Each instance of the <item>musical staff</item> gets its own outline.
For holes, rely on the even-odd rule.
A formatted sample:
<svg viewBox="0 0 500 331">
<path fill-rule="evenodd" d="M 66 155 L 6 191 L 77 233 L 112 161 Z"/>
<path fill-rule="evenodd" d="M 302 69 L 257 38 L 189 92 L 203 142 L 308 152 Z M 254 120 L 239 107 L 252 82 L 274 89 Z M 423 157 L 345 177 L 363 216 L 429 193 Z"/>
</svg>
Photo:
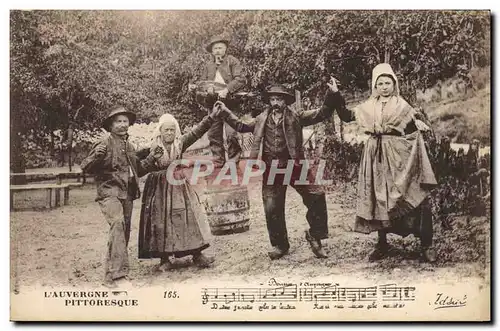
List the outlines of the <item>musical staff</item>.
<svg viewBox="0 0 500 331">
<path fill-rule="evenodd" d="M 202 303 L 222 303 L 226 304 L 235 303 L 267 303 L 280 302 L 284 303 L 303 302 L 310 302 L 315 304 L 332 302 L 333 303 L 346 303 L 356 307 L 362 307 L 364 303 L 372 309 L 376 301 L 390 301 L 394 302 L 415 301 L 415 287 L 407 286 L 398 286 L 395 284 L 388 284 L 376 286 L 364 287 L 342 287 L 338 284 L 307 284 L 304 285 L 300 284 L 270 285 L 252 288 L 202 288 Z"/>
<path fill-rule="evenodd" d="M 277 288 L 206 288 L 202 290 L 202 303 L 215 302 L 222 302 L 228 304 L 232 302 L 282 302 L 297 301 L 297 285 L 292 286 L 285 286 Z"/>
<path fill-rule="evenodd" d="M 305 287 L 300 289 L 300 295 L 301 301 L 327 302 L 330 301 L 371 301 L 376 300 L 377 296 L 377 290 L 376 286 L 370 287 L 340 287 L 336 284 L 332 286 L 312 287 Z"/>
<path fill-rule="evenodd" d="M 379 286 L 381 291 L 382 297 L 382 301 L 415 301 L 415 287 L 399 287 L 395 284 L 388 284 Z"/>
</svg>

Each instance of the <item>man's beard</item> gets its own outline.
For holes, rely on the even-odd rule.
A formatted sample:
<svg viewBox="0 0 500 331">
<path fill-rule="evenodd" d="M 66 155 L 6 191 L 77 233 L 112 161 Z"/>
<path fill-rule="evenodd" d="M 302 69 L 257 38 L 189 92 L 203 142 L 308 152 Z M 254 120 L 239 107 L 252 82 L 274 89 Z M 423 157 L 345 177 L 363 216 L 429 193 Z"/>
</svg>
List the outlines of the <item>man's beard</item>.
<svg viewBox="0 0 500 331">
<path fill-rule="evenodd" d="M 273 110 L 281 110 L 285 107 L 283 107 L 279 105 L 275 104 L 276 105 L 272 105 L 271 108 Z"/>
</svg>

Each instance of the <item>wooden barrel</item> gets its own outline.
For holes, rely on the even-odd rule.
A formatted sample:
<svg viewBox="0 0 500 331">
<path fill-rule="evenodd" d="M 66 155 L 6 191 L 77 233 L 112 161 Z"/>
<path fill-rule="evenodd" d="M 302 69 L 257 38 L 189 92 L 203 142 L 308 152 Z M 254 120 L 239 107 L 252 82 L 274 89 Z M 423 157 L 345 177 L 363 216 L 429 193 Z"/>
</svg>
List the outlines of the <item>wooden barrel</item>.
<svg viewBox="0 0 500 331">
<path fill-rule="evenodd" d="M 213 235 L 224 235 L 244 232 L 248 231 L 250 226 L 249 213 L 250 202 L 247 187 L 245 186 L 231 186 L 224 188 L 214 188 L 205 190 L 205 194 L 204 205 L 211 231 Z"/>
</svg>

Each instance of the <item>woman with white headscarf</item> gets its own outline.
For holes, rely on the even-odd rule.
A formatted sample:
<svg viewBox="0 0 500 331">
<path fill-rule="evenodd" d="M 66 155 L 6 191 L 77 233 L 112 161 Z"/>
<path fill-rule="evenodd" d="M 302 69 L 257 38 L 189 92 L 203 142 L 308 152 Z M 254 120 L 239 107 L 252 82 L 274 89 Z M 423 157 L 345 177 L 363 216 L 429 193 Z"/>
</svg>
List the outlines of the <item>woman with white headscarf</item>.
<svg viewBox="0 0 500 331">
<path fill-rule="evenodd" d="M 172 161 L 182 159 L 182 153 L 209 129 L 220 112 L 216 109 L 188 133 L 182 134 L 177 120 L 171 114 L 165 114 L 160 117 L 158 125 L 153 136 L 151 148 L 162 147 L 164 151 L 163 156 L 157 160 L 156 170 L 149 174 L 145 184 L 142 202 L 139 233 L 139 259 L 156 258 L 161 258 L 159 270 L 163 272 L 172 268 L 171 257 L 182 257 L 192 255 L 194 263 L 200 267 L 207 267 L 213 262 L 215 258 L 206 256 L 201 252 L 209 246 L 210 231 L 205 214 L 196 194 L 187 179 L 180 185 L 175 185 L 168 176 L 167 170 Z M 174 171 L 170 170 L 170 177 L 181 181 L 184 177 L 182 165 L 177 165 Z"/>
<path fill-rule="evenodd" d="M 378 260 L 387 256 L 390 248 L 387 241 L 387 233 L 393 233 L 403 236 L 413 234 L 421 239 L 421 260 L 432 262 L 436 260 L 436 254 L 432 247 L 432 216 L 427 199 L 431 189 L 437 184 L 420 131 L 429 130 L 428 126 L 419 118 L 420 114 L 405 101 L 399 94 L 398 80 L 389 64 L 383 63 L 374 67 L 372 75 L 372 96 L 353 110 L 348 110 L 345 106 L 338 110 L 339 117 L 345 122 L 356 121 L 362 131 L 370 137 L 366 141 L 360 165 L 355 231 L 367 234 L 378 230 L 378 242 L 375 249 L 369 257 L 370 261 Z"/>
</svg>

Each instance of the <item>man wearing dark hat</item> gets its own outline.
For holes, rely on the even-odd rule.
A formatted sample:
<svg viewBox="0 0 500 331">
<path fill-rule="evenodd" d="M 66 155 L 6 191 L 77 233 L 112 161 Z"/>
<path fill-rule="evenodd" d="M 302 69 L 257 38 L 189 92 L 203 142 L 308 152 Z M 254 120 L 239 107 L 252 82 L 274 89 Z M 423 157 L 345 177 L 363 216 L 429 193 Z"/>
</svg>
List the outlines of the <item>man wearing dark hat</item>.
<svg viewBox="0 0 500 331">
<path fill-rule="evenodd" d="M 111 134 L 101 141 L 94 145 L 88 157 L 82 161 L 81 167 L 84 172 L 94 174 L 97 187 L 97 201 L 110 227 L 105 267 L 105 276 L 104 285 L 111 287 L 116 287 L 115 280 L 127 277 L 129 268 L 127 248 L 130 235 L 131 218 L 133 201 L 141 196 L 137 179 L 146 174 L 154 165 L 156 160 L 162 156 L 163 150 L 159 148 L 152 151 L 145 159 L 140 161 L 137 157 L 133 146 L 128 140 L 128 129 L 135 121 L 136 115 L 122 107 L 114 107 L 101 126 Z"/>
<path fill-rule="evenodd" d="M 205 81 L 214 81 L 226 85 L 226 88 L 218 92 L 219 96 L 222 98 L 226 97 L 228 93 L 233 93 L 239 91 L 245 86 L 246 80 L 244 76 L 243 69 L 238 59 L 231 55 L 227 54 L 227 49 L 229 45 L 229 39 L 222 36 L 214 36 L 206 46 L 205 49 L 212 54 L 212 58 L 210 62 L 207 63 L 200 78 Z"/>
<path fill-rule="evenodd" d="M 288 253 L 290 247 L 287 232 L 285 220 L 285 200 L 288 183 L 300 194 L 308 210 L 306 216 L 310 229 L 305 231 L 305 237 L 316 257 L 321 258 L 326 258 L 320 239 L 326 239 L 328 235 L 326 199 L 324 191 L 319 185 L 298 183 L 302 168 L 300 160 L 305 160 L 302 127 L 316 124 L 328 118 L 333 114 L 334 108 L 338 108 L 344 102 L 333 79 L 323 105 L 320 109 L 299 112 L 291 109 L 290 105 L 295 102 L 295 97 L 283 85 L 271 85 L 266 91 L 264 97 L 270 106 L 250 122 L 245 123 L 238 119 L 224 104 L 219 102 L 218 105 L 224 109 L 224 120 L 238 132 L 253 132 L 254 138 L 250 159 L 256 159 L 260 156 L 266 167 L 263 174 L 262 193 L 267 226 L 271 244 L 273 248 L 269 253 L 270 259 L 278 259 Z M 312 175 L 308 170 L 308 182 L 313 184 Z M 286 175 L 291 175 L 289 182 Z"/>
<path fill-rule="evenodd" d="M 214 36 L 205 47 L 206 51 L 212 54 L 211 61 L 207 63 L 200 78 L 203 81 L 213 81 L 225 87 L 216 92 L 221 99 L 225 99 L 228 93 L 234 93 L 240 91 L 245 85 L 246 81 L 240 61 L 232 55 L 227 54 L 227 49 L 230 41 L 227 38 L 220 36 Z M 207 134 L 216 166 L 222 166 L 225 162 L 225 152 L 223 134 L 226 130 L 227 147 L 228 159 L 237 161 L 242 150 L 237 138 L 236 132 L 228 126 L 224 126 L 223 120 L 217 120 L 212 126 Z M 196 88 L 196 85 L 190 85 L 190 89 Z M 207 107 L 212 109 L 212 104 Z M 232 105 L 233 109 L 237 105 Z"/>
</svg>

